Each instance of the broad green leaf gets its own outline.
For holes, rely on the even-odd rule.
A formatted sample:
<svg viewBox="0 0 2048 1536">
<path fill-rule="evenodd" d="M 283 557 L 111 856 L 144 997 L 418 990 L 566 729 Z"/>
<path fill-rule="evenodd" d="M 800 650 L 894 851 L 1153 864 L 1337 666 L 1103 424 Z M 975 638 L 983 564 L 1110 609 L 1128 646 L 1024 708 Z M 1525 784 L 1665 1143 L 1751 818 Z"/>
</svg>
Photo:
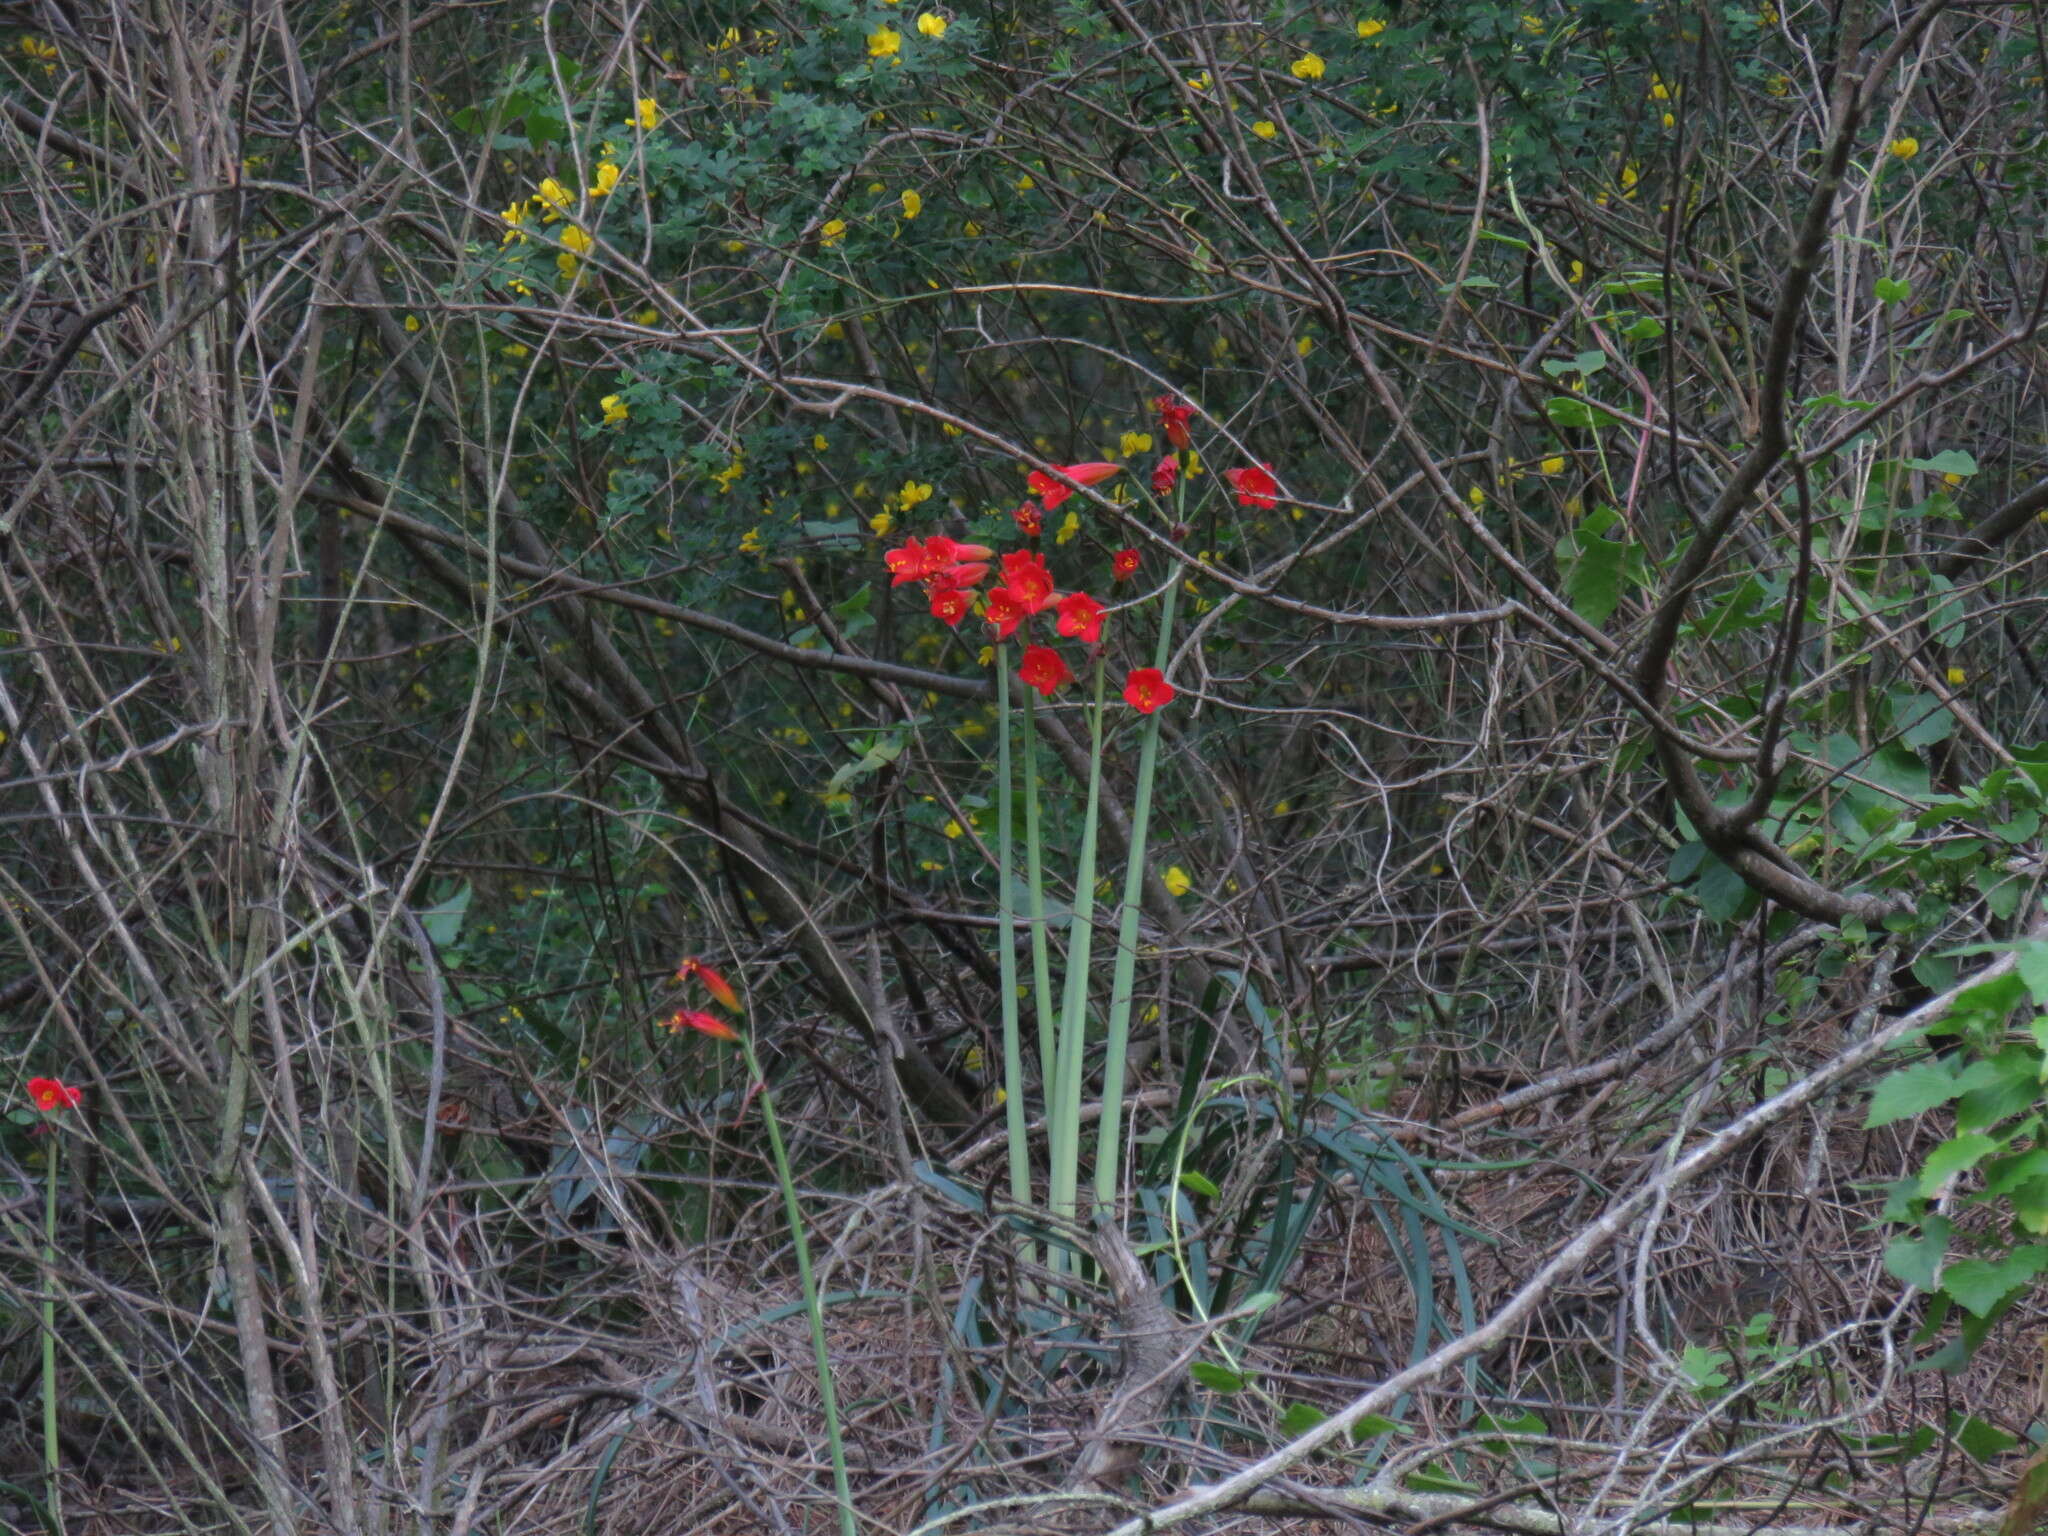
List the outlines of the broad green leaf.
<svg viewBox="0 0 2048 1536">
<path fill-rule="evenodd" d="M 1880 1081 L 1873 1091 L 1865 1122 L 1865 1129 L 1877 1128 L 1922 1113 L 1956 1098 L 1963 1090 L 1948 1067 L 1937 1061 L 1926 1061 L 1895 1071 Z"/>
<path fill-rule="evenodd" d="M 1946 1219 L 1937 1215 L 1928 1218 L 1920 1235 L 1902 1234 L 1893 1238 L 1886 1247 L 1883 1261 L 1887 1271 L 1904 1283 L 1924 1291 L 1933 1291 L 1947 1247 L 1951 1228 Z"/>
<path fill-rule="evenodd" d="M 1242 1374 L 1223 1365 L 1205 1361 L 1197 1361 L 1189 1366 L 1190 1373 L 1196 1382 L 1219 1393 L 1229 1394 L 1243 1391 L 1248 1381 Z"/>
<path fill-rule="evenodd" d="M 2025 1245 L 1998 1261 L 1972 1259 L 1949 1265 L 1940 1276 L 1940 1289 L 1979 1317 L 1986 1317 L 2004 1297 L 2030 1282 L 2048 1263 L 2048 1245 Z"/>
<path fill-rule="evenodd" d="M 1972 1168 L 1984 1158 L 1998 1150 L 2002 1143 L 1989 1136 L 1973 1132 L 1956 1136 L 1938 1146 L 1928 1157 L 1920 1174 L 1919 1188 L 1921 1195 L 1931 1197 L 1951 1178 Z"/>
</svg>

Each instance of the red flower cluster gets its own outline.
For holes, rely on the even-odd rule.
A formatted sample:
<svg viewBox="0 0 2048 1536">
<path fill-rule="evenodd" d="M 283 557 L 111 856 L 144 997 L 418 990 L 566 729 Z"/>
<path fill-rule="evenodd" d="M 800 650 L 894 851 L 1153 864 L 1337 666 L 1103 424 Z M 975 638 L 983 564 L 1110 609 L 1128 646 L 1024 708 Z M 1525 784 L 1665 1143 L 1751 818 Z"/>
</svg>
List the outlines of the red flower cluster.
<svg viewBox="0 0 2048 1536">
<path fill-rule="evenodd" d="M 1140 565 L 1140 554 L 1135 548 L 1125 548 L 1113 553 L 1111 561 L 1113 579 L 1120 582 L 1136 574 Z"/>
<path fill-rule="evenodd" d="M 31 1101 L 38 1110 L 46 1114 L 63 1109 L 76 1109 L 81 1102 L 82 1090 L 55 1078 L 35 1077 L 27 1082 L 27 1092 Z"/>
<path fill-rule="evenodd" d="M 971 607 L 970 591 L 986 577 L 993 552 L 988 546 L 958 542 L 942 535 L 933 535 L 923 540 L 909 539 L 902 548 L 885 552 L 884 560 L 894 577 L 892 587 L 920 580 L 927 585 L 932 615 L 952 627 L 957 627 Z"/>
<path fill-rule="evenodd" d="M 715 1001 L 734 1013 L 742 1012 L 740 1000 L 735 990 L 722 974 L 695 956 L 681 961 L 676 974 L 678 982 L 686 984 L 696 982 Z M 684 1028 L 693 1029 L 715 1038 L 735 1041 L 739 1039 L 737 1032 L 726 1022 L 707 1010 L 677 1008 L 662 1024 L 673 1033 L 680 1033 Z"/>
</svg>

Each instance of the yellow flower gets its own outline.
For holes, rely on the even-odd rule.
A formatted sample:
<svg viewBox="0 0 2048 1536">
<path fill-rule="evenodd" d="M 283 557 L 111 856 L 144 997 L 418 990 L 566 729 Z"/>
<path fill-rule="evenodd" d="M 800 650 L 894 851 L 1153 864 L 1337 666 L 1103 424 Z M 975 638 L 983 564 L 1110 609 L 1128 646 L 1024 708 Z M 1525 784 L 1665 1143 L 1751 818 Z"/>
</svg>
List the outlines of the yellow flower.
<svg viewBox="0 0 2048 1536">
<path fill-rule="evenodd" d="M 1163 882 L 1171 895 L 1178 897 L 1185 896 L 1192 887 L 1192 881 L 1184 869 L 1176 865 L 1168 868 L 1164 873 Z"/>
<path fill-rule="evenodd" d="M 1525 13 L 1521 18 L 1522 29 L 1527 33 L 1533 36 L 1541 36 L 1545 30 L 1545 23 L 1541 18 Z"/>
<path fill-rule="evenodd" d="M 522 243 L 526 242 L 526 236 L 520 227 L 527 219 L 530 209 L 529 202 L 522 200 L 511 205 L 504 210 L 501 217 L 509 227 L 501 238 L 501 245 L 509 244 L 516 240 Z"/>
<path fill-rule="evenodd" d="M 1946 672 L 1946 680 L 1951 687 L 1961 687 L 1967 680 L 1967 673 L 1961 667 L 1949 667 Z"/>
<path fill-rule="evenodd" d="M 1670 99 L 1670 89 L 1661 79 L 1653 78 L 1649 94 L 1653 100 L 1665 101 Z"/>
<path fill-rule="evenodd" d="M 1296 349 L 1299 355 L 1305 358 L 1310 355 L 1315 344 L 1312 337 L 1304 336 L 1296 343 Z"/>
<path fill-rule="evenodd" d="M 760 537 L 760 528 L 758 524 L 743 535 L 738 546 L 741 553 L 758 554 L 762 552 L 764 547 Z"/>
<path fill-rule="evenodd" d="M 1667 130 L 1672 129 L 1675 125 L 1675 116 L 1671 113 L 1667 112 L 1662 115 L 1662 126 Z"/>
<path fill-rule="evenodd" d="M 1319 79 L 1324 76 L 1326 67 L 1323 58 L 1312 52 L 1307 52 L 1290 64 L 1290 72 L 1294 77 L 1305 81 Z"/>
<path fill-rule="evenodd" d="M 830 248 L 843 239 L 847 226 L 844 220 L 834 218 L 826 222 L 820 229 L 819 242 L 822 248 Z"/>
<path fill-rule="evenodd" d="M 907 511 L 930 499 L 934 492 L 930 483 L 922 484 L 908 479 L 898 493 L 897 499 L 902 509 Z"/>
<path fill-rule="evenodd" d="M 1639 171 L 1633 162 L 1623 165 L 1620 175 L 1620 183 L 1625 191 L 1632 191 L 1639 182 Z"/>
<path fill-rule="evenodd" d="M 1566 467 L 1566 459 L 1561 456 L 1551 456 L 1543 459 L 1538 467 L 1544 475 L 1555 475 L 1563 472 Z"/>
<path fill-rule="evenodd" d="M 812 445 L 815 452 L 823 453 L 829 449 L 829 440 L 822 434 L 815 434 L 812 440 Z"/>
<path fill-rule="evenodd" d="M 408 332 L 418 332 L 421 327 L 421 323 L 417 316 L 408 314 L 404 319 L 404 329 Z"/>
<path fill-rule="evenodd" d="M 1270 140 L 1276 138 L 1278 131 L 1276 124 L 1270 120 L 1258 120 L 1251 124 L 1251 132 L 1257 137 L 1264 140 Z"/>
<path fill-rule="evenodd" d="M 538 189 L 538 197 L 548 210 L 546 217 L 552 219 L 566 216 L 573 200 L 565 187 L 551 175 L 542 181 Z"/>
<path fill-rule="evenodd" d="M 597 165 L 595 179 L 590 191 L 593 196 L 604 196 L 613 191 L 621 179 L 621 171 L 618 165 L 609 161 L 602 161 Z"/>
<path fill-rule="evenodd" d="M 604 414 L 604 420 L 607 425 L 616 425 L 629 419 L 630 411 L 620 395 L 613 394 L 602 398 L 600 404 Z"/>
<path fill-rule="evenodd" d="M 1149 433 L 1126 431 L 1121 435 L 1120 445 L 1121 456 L 1130 457 L 1147 452 L 1152 448 L 1153 439 Z"/>
<path fill-rule="evenodd" d="M 1203 71 L 1200 75 L 1187 78 L 1186 83 L 1191 89 L 1198 91 L 1207 90 L 1212 82 L 1209 71 Z"/>
<path fill-rule="evenodd" d="M 884 511 L 871 518 L 868 525 L 871 531 L 878 537 L 886 537 L 894 525 L 894 516 L 890 512 Z"/>
<path fill-rule="evenodd" d="M 907 220 L 915 220 L 922 211 L 922 197 L 916 190 L 906 189 L 901 194 L 900 199 L 903 217 Z"/>
<path fill-rule="evenodd" d="M 637 99 L 634 117 L 627 119 L 629 127 L 635 125 L 643 131 L 652 131 L 658 124 L 658 109 L 656 99 L 651 97 Z"/>
<path fill-rule="evenodd" d="M 556 254 L 556 264 L 561 275 L 566 279 L 573 278 L 580 266 L 579 257 L 567 251 Z"/>
<path fill-rule="evenodd" d="M 1055 536 L 1055 543 L 1062 546 L 1076 537 L 1080 529 L 1079 519 L 1075 512 L 1069 511 Z"/>
<path fill-rule="evenodd" d="M 1018 176 L 1014 184 L 1016 189 L 1023 193 L 1033 190 L 1036 184 L 1034 178 L 1028 174 Z"/>
<path fill-rule="evenodd" d="M 963 835 L 964 829 L 956 819 L 949 818 L 942 829 L 943 835 L 950 839 L 957 839 Z"/>
<path fill-rule="evenodd" d="M 1916 138 L 1909 136 L 1902 136 L 1892 141 L 1889 146 L 1889 152 L 1898 159 L 1905 160 L 1913 158 L 1919 152 L 1919 145 Z"/>
<path fill-rule="evenodd" d="M 31 59 L 46 63 L 57 58 L 60 51 L 52 42 L 33 36 L 26 36 L 21 39 L 19 46 L 22 53 Z"/>
<path fill-rule="evenodd" d="M 1358 38 L 1362 40 L 1371 40 L 1377 36 L 1386 29 L 1386 21 L 1379 19 L 1366 19 L 1358 22 L 1356 30 Z"/>
<path fill-rule="evenodd" d="M 731 487 L 744 473 L 743 461 L 735 457 L 726 468 L 712 475 L 712 480 L 719 485 L 722 492 L 729 492 Z"/>
<path fill-rule="evenodd" d="M 878 60 L 896 57 L 901 49 L 901 34 L 889 26 L 882 26 L 869 35 L 867 42 L 869 56 Z"/>
<path fill-rule="evenodd" d="M 1486 501 L 1486 493 L 1482 487 L 1475 485 L 1468 489 L 1467 500 L 1471 507 L 1476 510 L 1482 508 Z"/>
<path fill-rule="evenodd" d="M 970 238 L 978 238 L 982 233 L 982 228 L 977 222 L 970 220 L 963 223 L 963 234 Z"/>
<path fill-rule="evenodd" d="M 565 227 L 559 237 L 563 246 L 579 255 L 587 255 L 594 245 L 594 239 L 578 225 L 570 224 Z"/>
<path fill-rule="evenodd" d="M 936 13 L 926 12 L 919 15 L 916 25 L 920 34 L 933 39 L 938 39 L 944 36 L 948 26 L 947 20 Z"/>
</svg>

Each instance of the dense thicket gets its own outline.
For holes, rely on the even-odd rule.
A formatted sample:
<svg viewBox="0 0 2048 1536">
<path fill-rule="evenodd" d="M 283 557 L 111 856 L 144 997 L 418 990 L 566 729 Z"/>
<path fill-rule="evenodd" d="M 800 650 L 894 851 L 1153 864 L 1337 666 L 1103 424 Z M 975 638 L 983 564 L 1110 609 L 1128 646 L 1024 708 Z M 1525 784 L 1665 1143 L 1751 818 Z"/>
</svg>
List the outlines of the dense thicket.
<svg viewBox="0 0 2048 1536">
<path fill-rule="evenodd" d="M 878 1531 L 1436 1522 L 1534 1531 L 1995 1521 L 2038 1427 L 2026 1338 L 2048 1222 L 2040 835 L 2048 786 L 2042 634 L 2043 27 L 2024 5 L 1369 0 L 1356 6 L 1068 0 L 977 10 L 840 0 L 763 4 L 25 0 L 0 7 L 0 804 L 11 836 L 0 872 L 0 1520 L 108 1530 L 825 1530 L 835 1519 L 803 1305 L 751 1074 L 716 1036 L 672 1029 L 685 955 L 734 977 L 802 1188 L 859 1518 Z M 1098 461 L 1123 472 L 1039 502 L 1053 575 L 1107 601 L 1099 863 L 1088 866 L 1089 648 L 1045 633 L 1080 675 L 1031 714 L 1053 952 L 1098 929 L 1080 1092 L 1093 1103 L 1147 720 L 1159 730 L 1118 1161 L 1096 1229 L 1006 1203 L 1006 1116 L 1047 1114 L 1034 1033 L 1005 1076 L 1000 652 L 979 613 L 950 628 L 883 555 L 931 534 L 1018 551 L 1030 473 Z M 1147 662 L 1171 590 L 1170 705 L 1148 717 L 1114 704 L 1117 678 Z M 1148 492 L 1169 443 L 1159 398 L 1193 407 L 1177 502 Z M 1278 1451 L 1222 1515 L 1191 1494 Z M 1026 1021 L 1049 989 L 1019 947 Z"/>
</svg>

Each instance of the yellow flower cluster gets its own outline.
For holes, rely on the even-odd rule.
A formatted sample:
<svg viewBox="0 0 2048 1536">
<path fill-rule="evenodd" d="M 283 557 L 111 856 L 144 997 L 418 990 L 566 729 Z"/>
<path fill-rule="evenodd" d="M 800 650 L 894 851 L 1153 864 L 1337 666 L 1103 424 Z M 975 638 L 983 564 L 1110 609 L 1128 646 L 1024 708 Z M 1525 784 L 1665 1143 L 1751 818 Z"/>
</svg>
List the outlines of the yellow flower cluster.
<svg viewBox="0 0 2048 1536">
<path fill-rule="evenodd" d="M 1295 60 L 1290 66 L 1290 72 L 1295 78 L 1306 81 L 1322 79 L 1326 71 L 1325 61 L 1318 55 L 1309 51 Z"/>
</svg>

